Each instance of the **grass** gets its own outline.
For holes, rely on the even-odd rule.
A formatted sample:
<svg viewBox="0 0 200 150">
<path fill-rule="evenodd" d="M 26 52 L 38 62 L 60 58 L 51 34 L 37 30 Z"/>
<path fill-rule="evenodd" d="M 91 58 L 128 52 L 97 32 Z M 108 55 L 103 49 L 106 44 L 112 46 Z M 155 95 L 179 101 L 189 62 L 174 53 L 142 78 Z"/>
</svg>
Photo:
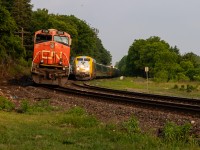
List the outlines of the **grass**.
<svg viewBox="0 0 200 150">
<path fill-rule="evenodd" d="M 179 126 L 171 122 L 166 124 L 162 130 L 162 134 L 158 137 L 154 135 L 143 133 L 139 127 L 138 119 L 133 116 L 127 121 L 120 124 L 105 124 L 99 121 L 93 116 L 89 115 L 85 110 L 79 107 L 75 107 L 65 111 L 63 108 L 55 107 L 51 106 L 50 100 L 41 100 L 32 104 L 27 100 L 22 100 L 20 107 L 16 109 L 14 104 L 6 98 L 1 96 L 0 99 L 0 150 L 12 150 L 21 149 L 32 150 L 39 149 L 44 150 L 48 149 L 55 150 L 59 149 L 82 150 L 115 150 L 127 149 L 148 150 L 189 150 L 187 149 L 196 150 L 200 150 L 200 144 L 194 138 L 190 131 L 191 129 L 191 125 L 187 124 Z M 95 84 L 103 86 L 107 85 L 109 87 L 116 86 L 114 87 L 123 89 L 128 87 L 132 89 L 133 85 L 141 90 L 146 90 L 143 88 L 144 84 L 142 79 L 131 79 L 132 78 L 123 80 L 123 81 L 115 79 L 111 80 L 105 80 L 91 81 Z M 153 89 L 151 86 L 148 88 Z M 177 88 L 172 90 L 178 90 Z"/>
<path fill-rule="evenodd" d="M 83 149 L 95 149 L 99 150 L 118 149 L 160 149 L 199 149 L 198 144 L 194 142 L 178 142 L 171 147 L 171 141 L 166 141 L 161 138 L 156 137 L 139 132 L 137 124 L 135 119 L 130 119 L 130 121 L 125 123 L 119 127 L 115 125 L 106 125 L 99 122 L 93 117 L 89 116 L 83 111 L 85 113 L 80 114 L 76 112 L 78 108 L 78 112 L 82 109 L 77 107 L 65 112 L 53 112 L 33 114 L 21 114 L 14 112 L 8 112 L 0 111 L 0 149 L 8 149 L 12 150 L 19 149 Z"/>
<path fill-rule="evenodd" d="M 173 81 L 167 82 L 154 82 L 150 80 L 149 80 L 147 85 L 147 80 L 142 78 L 134 78 L 126 77 L 122 80 L 118 79 L 120 78 L 108 79 L 104 79 L 94 80 L 90 81 L 90 84 L 97 86 L 101 86 L 104 87 L 117 89 L 122 90 L 132 91 L 150 93 L 164 95 L 177 96 L 181 97 L 198 98 L 199 100 L 200 96 L 200 82 L 171 82 Z"/>
<path fill-rule="evenodd" d="M 172 149 L 200 149 L 198 143 L 194 140 L 190 134 L 190 126 L 182 126 L 180 127 L 174 124 L 167 124 L 163 131 L 163 136 L 159 138 L 152 135 L 142 133 L 139 127 L 137 118 L 133 116 L 126 122 L 117 125 L 113 124 L 104 124 L 100 122 L 93 116 L 87 114 L 85 110 L 79 107 L 75 107 L 68 110 L 61 110 L 53 109 L 49 110 L 49 103 L 43 103 L 44 110 L 41 110 L 35 107 L 42 104 L 29 105 L 27 102 L 21 104 L 26 106 L 24 110 L 32 110 L 19 113 L 15 110 L 10 112 L 1 110 L 0 113 L 0 149 L 5 150 L 26 149 L 30 150 L 41 149 L 49 149 L 53 150 L 62 149 L 78 150 L 98 149 L 96 150 L 129 149 L 159 150 L 161 149 L 165 150 Z"/>
</svg>

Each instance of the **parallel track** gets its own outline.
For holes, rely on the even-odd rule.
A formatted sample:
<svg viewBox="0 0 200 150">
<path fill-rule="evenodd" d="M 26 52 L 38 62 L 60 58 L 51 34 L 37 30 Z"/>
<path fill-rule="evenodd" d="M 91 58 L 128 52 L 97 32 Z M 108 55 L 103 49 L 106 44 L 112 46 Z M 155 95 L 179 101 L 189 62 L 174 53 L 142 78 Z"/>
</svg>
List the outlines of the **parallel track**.
<svg viewBox="0 0 200 150">
<path fill-rule="evenodd" d="M 110 93 L 110 94 L 114 93 L 112 94 L 124 95 L 128 97 L 138 97 L 146 99 L 146 98 L 149 99 L 163 101 L 167 102 L 167 101 L 175 103 L 181 103 L 188 104 L 199 105 L 200 107 L 200 99 L 183 98 L 181 97 L 168 96 L 152 94 L 144 93 L 134 92 L 118 90 L 106 88 L 94 86 L 88 85 L 90 84 L 83 83 L 83 85 L 77 84 L 74 83 L 75 86 L 85 88 L 91 89 L 98 90 L 102 92 Z"/>
<path fill-rule="evenodd" d="M 121 102 L 125 104 L 134 104 L 159 109 L 163 109 L 173 111 L 177 111 L 183 113 L 188 113 L 196 116 L 200 116 L 200 101 L 197 99 L 191 99 L 175 97 L 164 96 L 147 94 L 131 92 L 115 90 L 102 88 L 92 86 L 92 88 L 96 90 L 97 91 L 91 91 L 86 88 L 90 87 L 91 89 L 91 86 L 87 85 L 77 85 L 74 84 L 65 88 L 58 87 L 54 87 L 53 90 L 61 91 L 61 92 L 78 95 L 79 96 L 83 96 L 100 99 L 105 100 L 109 100 L 113 102 Z M 79 88 L 76 87 L 78 86 Z M 110 93 L 105 93 L 108 92 Z"/>
</svg>

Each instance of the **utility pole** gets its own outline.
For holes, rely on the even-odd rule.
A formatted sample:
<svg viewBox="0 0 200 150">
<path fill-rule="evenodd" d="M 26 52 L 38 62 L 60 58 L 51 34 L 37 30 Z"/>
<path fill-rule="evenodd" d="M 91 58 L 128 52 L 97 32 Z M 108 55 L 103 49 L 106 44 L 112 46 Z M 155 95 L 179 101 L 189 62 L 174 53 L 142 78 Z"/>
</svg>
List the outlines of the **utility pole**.
<svg viewBox="0 0 200 150">
<path fill-rule="evenodd" d="M 22 46 L 23 48 L 24 46 L 24 34 L 30 34 L 30 32 L 23 31 L 25 30 L 23 29 L 25 28 L 21 27 L 21 31 L 19 32 L 14 32 L 17 34 L 21 34 Z"/>
</svg>

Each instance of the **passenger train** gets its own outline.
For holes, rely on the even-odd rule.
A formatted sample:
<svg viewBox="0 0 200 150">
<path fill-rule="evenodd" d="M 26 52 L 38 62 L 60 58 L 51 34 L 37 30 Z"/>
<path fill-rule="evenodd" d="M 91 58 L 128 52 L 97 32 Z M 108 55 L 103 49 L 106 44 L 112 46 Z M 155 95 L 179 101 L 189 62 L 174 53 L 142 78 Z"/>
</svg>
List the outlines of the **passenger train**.
<svg viewBox="0 0 200 150">
<path fill-rule="evenodd" d="M 40 30 L 35 32 L 34 39 L 34 48 L 33 59 L 31 69 L 32 78 L 35 83 L 42 84 L 47 84 L 58 85 L 62 86 L 63 85 L 67 82 L 70 71 L 70 52 L 71 38 L 69 34 L 65 32 L 56 30 L 56 29 L 47 29 L 43 30 Z"/>
<path fill-rule="evenodd" d="M 119 70 L 116 68 L 112 66 L 107 66 L 97 63 L 96 60 L 88 56 L 79 56 L 75 57 L 73 65 L 73 73 L 75 77 L 76 80 L 91 80 L 95 78 L 107 78 L 118 77 L 119 75 Z"/>
</svg>

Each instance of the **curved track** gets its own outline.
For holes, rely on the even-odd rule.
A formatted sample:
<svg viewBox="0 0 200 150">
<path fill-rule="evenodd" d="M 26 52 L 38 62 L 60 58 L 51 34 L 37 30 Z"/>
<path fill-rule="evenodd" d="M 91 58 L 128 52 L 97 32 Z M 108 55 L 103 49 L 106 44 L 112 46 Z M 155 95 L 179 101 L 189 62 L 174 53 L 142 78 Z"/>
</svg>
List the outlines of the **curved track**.
<svg viewBox="0 0 200 150">
<path fill-rule="evenodd" d="M 177 111 L 183 113 L 188 113 L 196 116 L 200 116 L 200 100 L 196 99 L 191 99 L 175 97 L 156 95 L 147 94 L 141 93 L 122 91 L 116 90 L 103 88 L 92 86 L 85 84 L 79 85 L 81 84 L 70 83 L 72 84 L 67 84 L 65 88 L 57 87 L 49 87 L 49 86 L 46 88 L 53 88 L 53 90 L 55 90 L 70 94 L 74 94 L 78 96 L 83 96 L 104 100 L 108 100 L 114 102 L 119 102 L 125 104 L 132 104 L 136 105 L 145 106 L 157 109 L 162 109 L 173 111 Z"/>
</svg>

